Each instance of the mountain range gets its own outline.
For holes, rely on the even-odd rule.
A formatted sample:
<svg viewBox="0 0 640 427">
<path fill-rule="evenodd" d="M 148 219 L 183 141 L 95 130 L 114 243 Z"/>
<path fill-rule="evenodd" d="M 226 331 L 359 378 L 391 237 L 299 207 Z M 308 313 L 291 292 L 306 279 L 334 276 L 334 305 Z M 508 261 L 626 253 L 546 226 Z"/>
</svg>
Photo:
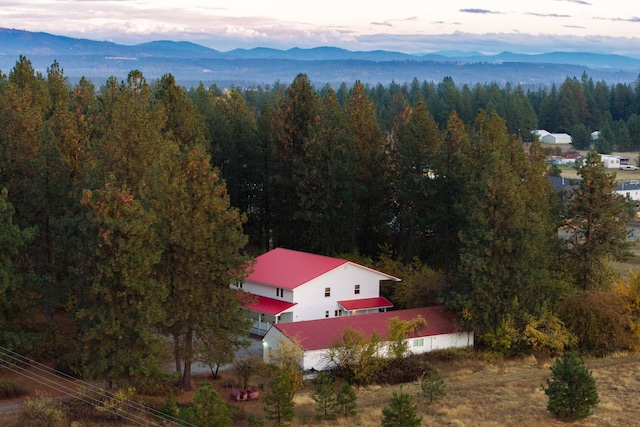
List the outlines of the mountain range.
<svg viewBox="0 0 640 427">
<path fill-rule="evenodd" d="M 221 87 L 250 87 L 270 85 L 278 82 L 289 83 L 300 73 L 306 73 L 316 86 L 350 84 L 358 80 L 369 85 L 410 82 L 414 80 L 437 83 L 450 76 L 456 84 L 471 84 L 491 82 L 534 87 L 560 83 L 568 77 L 581 78 L 584 72 L 595 81 L 603 80 L 609 83 L 629 83 L 637 81 L 640 68 L 640 57 L 582 52 L 553 52 L 531 55 L 506 52 L 495 55 L 484 55 L 478 52 L 452 51 L 423 54 L 411 54 L 389 51 L 352 51 L 335 47 L 297 48 L 282 50 L 267 48 L 239 49 L 223 52 L 193 43 L 163 40 L 133 45 L 123 45 L 110 42 L 66 37 L 46 33 L 0 28 L 0 70 L 7 75 L 21 55 L 29 59 L 36 70 L 44 74 L 53 61 L 57 61 L 72 82 L 84 76 L 99 86 L 111 75 L 123 80 L 132 69 L 140 70 L 149 81 L 171 73 L 178 83 L 187 87 L 216 84 Z"/>
</svg>

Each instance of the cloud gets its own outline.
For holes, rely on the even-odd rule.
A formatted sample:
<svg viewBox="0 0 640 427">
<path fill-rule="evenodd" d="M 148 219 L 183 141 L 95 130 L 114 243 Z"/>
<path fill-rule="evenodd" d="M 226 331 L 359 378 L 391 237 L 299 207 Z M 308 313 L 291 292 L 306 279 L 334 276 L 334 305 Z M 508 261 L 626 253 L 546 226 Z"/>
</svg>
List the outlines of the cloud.
<svg viewBox="0 0 640 427">
<path fill-rule="evenodd" d="M 398 22 L 413 21 L 418 20 L 418 18 L 414 16 L 412 17 L 401 19 L 391 19 L 380 22 L 371 22 L 372 25 L 384 26 L 393 27 L 392 21 L 393 22 Z"/>
<path fill-rule="evenodd" d="M 542 17 L 561 18 L 570 18 L 571 16 L 572 15 L 560 14 L 548 14 L 529 12 L 527 12 L 524 14 L 538 17 Z"/>
<path fill-rule="evenodd" d="M 475 34 L 457 31 L 450 34 L 428 35 L 417 34 L 407 35 L 396 35 L 382 34 L 358 36 L 357 42 L 361 50 L 365 50 L 362 46 L 375 46 L 380 49 L 400 51 L 410 53 L 426 53 L 447 50 L 456 50 L 477 51 L 488 54 L 494 54 L 506 51 L 534 54 L 557 51 L 572 52 L 580 52 L 589 51 L 599 53 L 611 53 L 627 55 L 637 57 L 640 50 L 640 38 L 615 37 L 607 36 L 570 36 L 558 34 L 554 35 L 535 35 L 523 33 L 497 33 Z"/>
<path fill-rule="evenodd" d="M 625 22 L 640 23 L 640 17 L 624 18 L 609 18 L 599 17 L 595 17 L 592 19 L 601 20 L 605 20 L 617 22 Z"/>
<path fill-rule="evenodd" d="M 464 8 L 466 9 L 461 9 L 458 11 L 465 13 L 484 14 L 501 14 L 501 12 L 498 12 L 485 9 L 473 8 Z"/>
<path fill-rule="evenodd" d="M 560 2 L 564 2 L 573 3 L 581 5 L 586 5 L 590 6 L 593 4 L 583 0 L 554 0 Z"/>
</svg>

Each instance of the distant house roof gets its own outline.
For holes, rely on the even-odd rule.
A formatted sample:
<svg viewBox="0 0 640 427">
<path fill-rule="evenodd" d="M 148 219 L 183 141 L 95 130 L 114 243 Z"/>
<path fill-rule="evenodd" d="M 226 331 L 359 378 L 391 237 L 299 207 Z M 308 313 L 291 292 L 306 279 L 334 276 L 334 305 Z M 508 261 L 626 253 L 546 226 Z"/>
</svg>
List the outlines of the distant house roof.
<svg viewBox="0 0 640 427">
<path fill-rule="evenodd" d="M 454 322 L 455 316 L 453 312 L 447 311 L 444 305 L 359 315 L 337 317 L 307 321 L 274 324 L 271 328 L 275 328 L 286 336 L 299 344 L 304 351 L 327 349 L 331 347 L 336 339 L 340 339 L 344 331 L 348 328 L 361 332 L 368 338 L 375 332 L 379 335 L 382 341 L 387 341 L 388 320 L 395 317 L 408 322 L 420 315 L 426 320 L 426 327 L 414 334 L 410 334 L 410 338 L 418 336 L 422 337 L 449 334 L 457 331 Z"/>
<path fill-rule="evenodd" d="M 345 309 L 350 311 L 353 310 L 360 310 L 380 308 L 390 308 L 394 305 L 384 297 L 375 297 L 373 298 L 369 298 L 352 300 L 338 301 L 338 303 Z"/>
<path fill-rule="evenodd" d="M 245 308 L 249 309 L 255 312 L 259 312 L 267 314 L 276 316 L 285 311 L 296 305 L 297 303 L 292 303 L 267 297 L 261 296 L 253 296 L 258 300 L 254 303 L 245 305 Z"/>
<path fill-rule="evenodd" d="M 336 258 L 281 248 L 277 248 L 257 257 L 256 262 L 249 270 L 247 281 L 258 283 L 269 286 L 294 289 L 318 277 L 346 264 L 356 265 L 388 277 L 389 280 L 400 280 L 395 277 L 343 259 Z"/>
<path fill-rule="evenodd" d="M 582 180 L 578 178 L 570 178 L 562 177 L 552 176 L 550 177 L 554 191 L 562 190 L 567 189 L 574 189 L 579 186 Z"/>
<path fill-rule="evenodd" d="M 543 136 L 550 134 L 551 133 L 545 130 L 541 129 L 540 130 L 536 130 L 530 131 L 535 134 L 540 138 Z"/>
</svg>

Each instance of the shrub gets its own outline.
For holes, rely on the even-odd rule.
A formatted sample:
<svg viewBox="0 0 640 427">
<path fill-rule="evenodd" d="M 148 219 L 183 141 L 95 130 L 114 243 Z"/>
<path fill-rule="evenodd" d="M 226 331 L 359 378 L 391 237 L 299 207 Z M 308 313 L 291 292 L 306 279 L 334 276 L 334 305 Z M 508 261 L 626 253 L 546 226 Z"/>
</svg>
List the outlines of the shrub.
<svg viewBox="0 0 640 427">
<path fill-rule="evenodd" d="M 19 384 L 12 381 L 4 380 L 0 380 L 0 399 L 9 399 L 23 396 L 28 394 L 28 390 L 23 386 Z"/>
<path fill-rule="evenodd" d="M 386 361 L 385 365 L 380 368 L 375 377 L 375 382 L 381 384 L 387 384 L 391 385 L 412 382 L 418 380 L 425 371 L 429 369 L 429 365 L 424 354 L 420 355 L 411 355 L 402 359 L 394 359 Z"/>
<path fill-rule="evenodd" d="M 59 401 L 55 400 L 52 396 L 38 391 L 36 398 L 32 399 L 27 398 L 24 406 L 24 410 L 21 419 L 23 427 L 64 427 L 68 426 L 67 417 L 62 405 Z"/>
<path fill-rule="evenodd" d="M 631 327 L 633 320 L 629 313 L 625 299 L 618 293 L 610 291 L 581 291 L 567 297 L 563 302 L 559 310 L 558 314 L 567 328 L 578 337 L 578 348 L 582 352 L 598 356 L 603 356 L 621 350 L 629 350 L 635 348 L 637 342 Z"/>
<path fill-rule="evenodd" d="M 547 382 L 548 387 L 544 390 L 549 399 L 547 408 L 550 413 L 565 421 L 572 421 L 585 418 L 591 414 L 593 409 L 599 402 L 598 394 L 593 376 L 584 365 L 584 361 L 573 352 L 569 352 L 557 360 L 551 368 L 552 376 Z"/>
</svg>

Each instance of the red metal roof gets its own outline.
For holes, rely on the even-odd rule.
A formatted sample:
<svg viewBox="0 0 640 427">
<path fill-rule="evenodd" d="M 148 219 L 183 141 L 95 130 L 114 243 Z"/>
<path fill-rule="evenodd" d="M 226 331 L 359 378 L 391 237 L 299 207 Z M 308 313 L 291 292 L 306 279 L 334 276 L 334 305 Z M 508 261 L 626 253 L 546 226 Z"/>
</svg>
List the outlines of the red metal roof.
<svg viewBox="0 0 640 427">
<path fill-rule="evenodd" d="M 289 289 L 293 289 L 348 262 L 346 260 L 281 248 L 276 248 L 258 257 L 249 274 L 246 280 L 267 285 Z"/>
<path fill-rule="evenodd" d="M 454 313 L 449 311 L 442 305 L 427 307 L 359 315 L 337 317 L 326 319 L 276 324 L 272 325 L 285 335 L 299 344 L 304 351 L 329 349 L 336 339 L 340 339 L 344 331 L 348 328 L 362 332 L 367 338 L 375 331 L 384 342 L 388 328 L 388 319 L 396 317 L 402 320 L 408 321 L 420 315 L 426 320 L 427 327 L 415 334 L 410 335 L 410 337 L 418 336 L 420 337 L 446 334 L 455 332 Z"/>
<path fill-rule="evenodd" d="M 360 310 L 378 308 L 390 308 L 394 305 L 384 297 L 380 296 L 380 297 L 369 298 L 352 300 L 338 301 L 338 302 L 344 309 L 349 310 Z"/>
<path fill-rule="evenodd" d="M 285 311 L 297 304 L 262 296 L 253 296 L 258 298 L 256 303 L 249 304 L 244 307 L 253 311 L 259 312 L 272 315 L 278 315 L 284 311 Z"/>
</svg>

